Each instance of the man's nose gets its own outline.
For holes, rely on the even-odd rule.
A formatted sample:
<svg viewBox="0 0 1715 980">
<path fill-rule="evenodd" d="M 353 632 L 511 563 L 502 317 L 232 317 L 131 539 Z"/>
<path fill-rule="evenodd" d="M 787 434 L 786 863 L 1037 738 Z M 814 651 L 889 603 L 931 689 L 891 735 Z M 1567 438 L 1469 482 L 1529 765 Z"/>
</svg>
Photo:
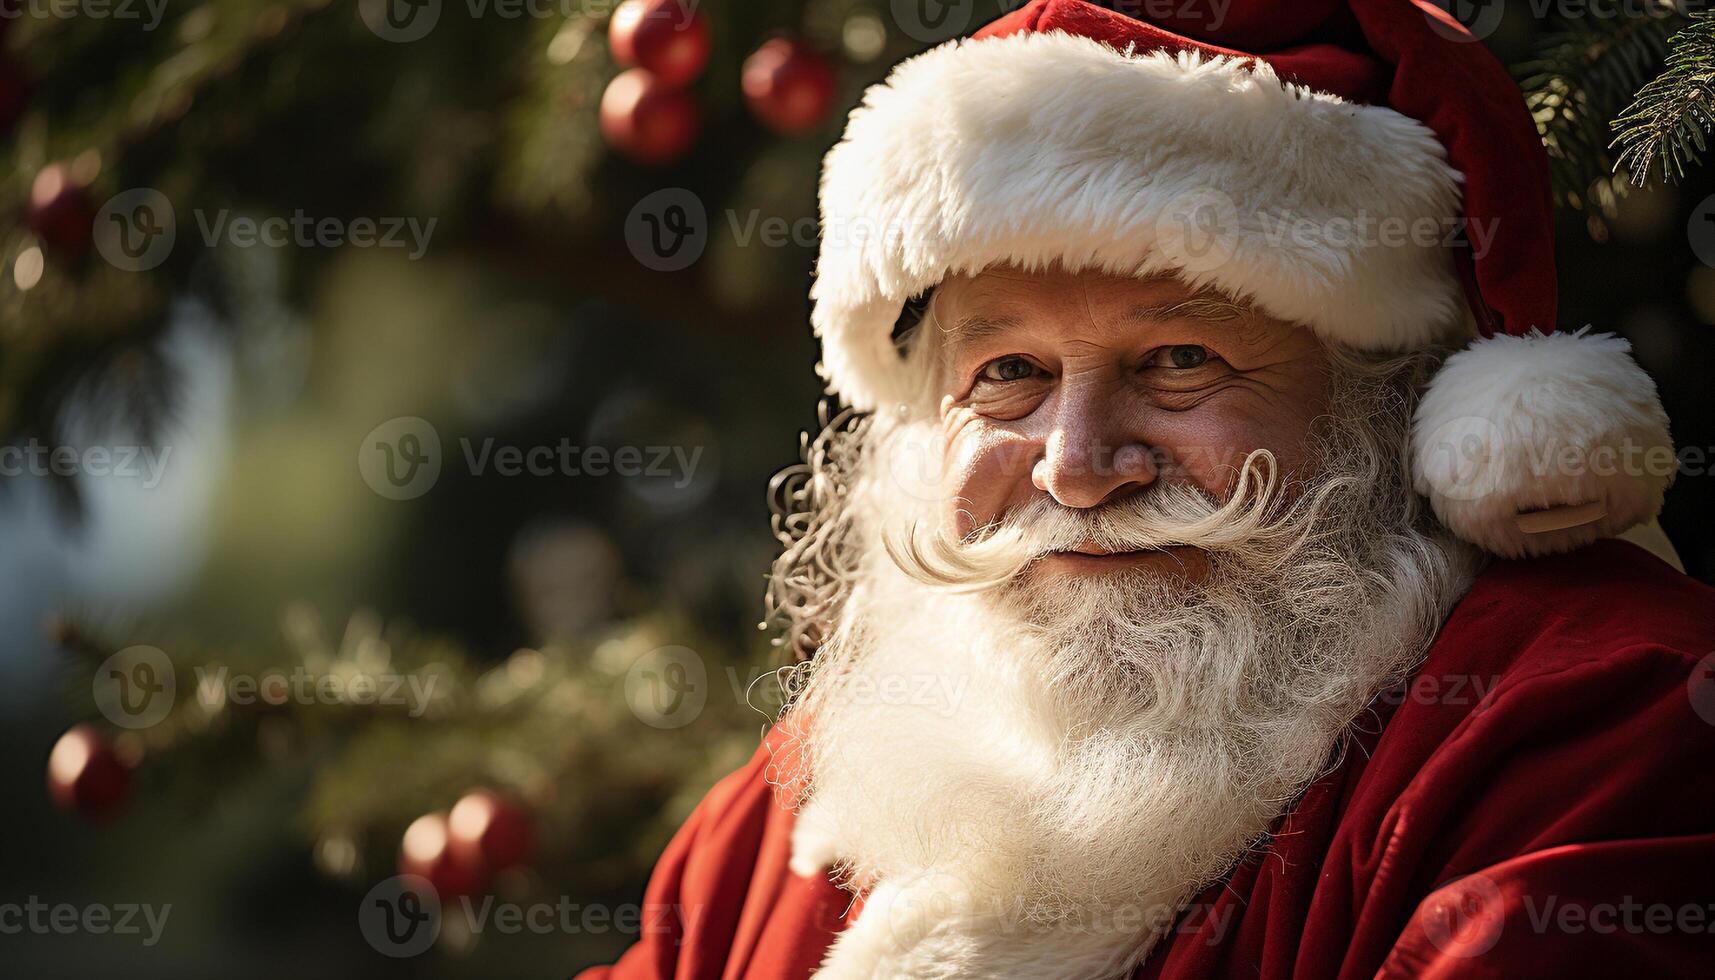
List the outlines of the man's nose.
<svg viewBox="0 0 1715 980">
<path fill-rule="evenodd" d="M 1135 420 L 1115 414 L 1103 386 L 1086 384 L 1063 388 L 1058 411 L 1043 444 L 1042 454 L 1032 468 L 1032 483 L 1064 506 L 1072 508 L 1091 508 L 1123 497 L 1153 483 L 1159 475 L 1158 459 L 1138 432 Z"/>
</svg>

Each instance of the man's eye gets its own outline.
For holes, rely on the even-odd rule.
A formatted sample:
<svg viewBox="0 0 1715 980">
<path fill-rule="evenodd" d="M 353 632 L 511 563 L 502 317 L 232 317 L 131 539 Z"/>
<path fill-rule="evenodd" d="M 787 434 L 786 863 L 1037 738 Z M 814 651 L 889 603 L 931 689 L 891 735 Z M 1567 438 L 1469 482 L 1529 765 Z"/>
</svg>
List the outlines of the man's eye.
<svg viewBox="0 0 1715 980">
<path fill-rule="evenodd" d="M 1204 365 L 1212 357 L 1207 348 L 1201 345 L 1175 345 L 1161 349 L 1154 354 L 1146 365 L 1148 367 L 1160 367 L 1183 370 L 1196 368 Z"/>
<path fill-rule="evenodd" d="M 999 358 L 984 365 L 979 376 L 986 381 L 1009 382 L 1028 379 L 1036 374 L 1037 370 L 1034 364 L 1022 357 L 1014 355 Z"/>
</svg>

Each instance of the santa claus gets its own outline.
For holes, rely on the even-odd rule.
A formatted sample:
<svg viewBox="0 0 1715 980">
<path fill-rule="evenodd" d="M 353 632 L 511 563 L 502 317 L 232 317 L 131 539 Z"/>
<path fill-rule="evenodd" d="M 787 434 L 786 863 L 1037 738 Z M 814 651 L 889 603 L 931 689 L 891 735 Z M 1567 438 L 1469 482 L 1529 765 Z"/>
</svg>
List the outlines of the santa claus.
<svg viewBox="0 0 1715 980">
<path fill-rule="evenodd" d="M 782 540 L 769 598 L 801 662 L 783 674 L 790 703 L 751 764 L 716 787 L 667 849 L 646 898 L 668 921 L 596 978 L 1103 978 L 1696 975 L 1715 973 L 1715 679 L 1715 592 L 1683 576 L 1654 523 L 1676 462 L 1653 384 L 1611 334 L 1557 331 L 1547 162 L 1503 69 L 1438 9 L 1404 0 L 1235 3 L 1200 23 L 1196 4 L 1151 21 L 1077 0 L 1033 0 L 976 33 L 906 61 L 866 94 L 822 171 L 823 243 L 812 295 L 827 387 L 847 403 L 780 487 Z"/>
</svg>

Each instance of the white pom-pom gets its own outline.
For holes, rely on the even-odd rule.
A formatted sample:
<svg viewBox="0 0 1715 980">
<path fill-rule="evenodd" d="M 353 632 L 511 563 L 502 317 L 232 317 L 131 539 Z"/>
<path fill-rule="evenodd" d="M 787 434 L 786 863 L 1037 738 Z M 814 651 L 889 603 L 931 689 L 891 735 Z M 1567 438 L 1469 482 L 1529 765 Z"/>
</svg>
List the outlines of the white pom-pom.
<svg viewBox="0 0 1715 980">
<path fill-rule="evenodd" d="M 1666 419 L 1652 379 L 1631 359 L 1629 342 L 1610 334 L 1591 334 L 1587 329 L 1574 333 L 1503 335 L 1478 340 L 1446 360 L 1419 405 L 1413 429 L 1412 448 L 1416 489 L 1429 499 L 1437 516 L 1452 532 L 1492 553 L 1512 558 L 1568 551 L 1655 518 L 1677 466 Z"/>
</svg>

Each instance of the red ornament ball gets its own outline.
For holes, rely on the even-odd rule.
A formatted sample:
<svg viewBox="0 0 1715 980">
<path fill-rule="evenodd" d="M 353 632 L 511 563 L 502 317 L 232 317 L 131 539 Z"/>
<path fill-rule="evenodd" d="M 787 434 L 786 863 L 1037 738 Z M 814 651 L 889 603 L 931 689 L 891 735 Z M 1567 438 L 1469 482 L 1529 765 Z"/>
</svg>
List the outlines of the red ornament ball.
<svg viewBox="0 0 1715 980">
<path fill-rule="evenodd" d="M 49 249 L 63 255 L 80 257 L 87 253 L 91 242 L 96 210 L 88 195 L 87 189 L 75 181 L 69 167 L 60 162 L 43 168 L 33 182 L 26 211 L 26 223 L 42 240 Z"/>
<path fill-rule="evenodd" d="M 683 86 L 698 76 L 707 64 L 711 48 L 711 39 L 707 20 L 682 0 L 625 0 L 614 12 L 609 23 L 609 43 L 612 56 L 619 65 L 641 67 L 650 71 L 665 85 L 672 87 Z"/>
<path fill-rule="evenodd" d="M 746 59 L 742 73 L 741 86 L 751 111 L 765 124 L 778 132 L 790 135 L 803 133 L 815 128 L 827 117 L 835 96 L 835 79 L 833 70 L 824 58 L 798 41 L 788 38 L 776 38 L 766 42 Z"/>
<path fill-rule="evenodd" d="M 8 133 L 22 115 L 28 104 L 30 89 L 28 77 L 20 65 L 9 61 L 0 61 L 0 137 Z"/>
<path fill-rule="evenodd" d="M 489 790 L 476 790 L 462 797 L 451 810 L 448 823 L 454 856 L 466 865 L 486 873 L 493 873 L 528 861 L 534 855 L 535 839 L 533 821 L 523 807 Z"/>
<path fill-rule="evenodd" d="M 79 724 L 67 731 L 55 744 L 49 755 L 47 771 L 47 784 L 54 802 L 64 810 L 97 820 L 109 818 L 120 812 L 129 798 L 132 785 L 132 768 L 119 757 L 110 741 L 93 725 Z"/>
<path fill-rule="evenodd" d="M 647 69 L 633 68 L 615 77 L 604 92 L 600 106 L 600 124 L 603 135 L 610 146 L 632 159 L 644 164 L 664 164 L 680 157 L 694 143 L 698 129 L 698 112 L 695 102 L 683 91 L 664 85 Z"/>
<path fill-rule="evenodd" d="M 443 901 L 449 898 L 478 894 L 486 885 L 488 877 L 477 868 L 467 865 L 454 854 L 446 811 L 438 811 L 420 817 L 410 824 L 402 838 L 398 865 L 400 873 L 420 876 L 432 884 Z"/>
</svg>

